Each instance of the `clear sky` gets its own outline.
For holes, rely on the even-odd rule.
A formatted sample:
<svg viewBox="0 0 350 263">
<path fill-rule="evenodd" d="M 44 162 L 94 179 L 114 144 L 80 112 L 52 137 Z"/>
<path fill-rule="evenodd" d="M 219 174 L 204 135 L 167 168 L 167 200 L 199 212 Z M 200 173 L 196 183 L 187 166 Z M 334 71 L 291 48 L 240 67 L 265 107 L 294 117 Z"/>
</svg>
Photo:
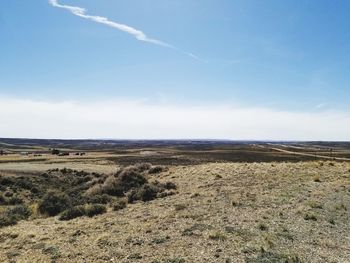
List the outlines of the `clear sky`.
<svg viewBox="0 0 350 263">
<path fill-rule="evenodd" d="M 350 17 L 350 1 L 306 0 L 302 1 L 258 0 L 52 0 L 9 0 L 0 2 L 0 121 L 7 125 L 0 125 L 0 137 L 92 138 L 213 138 L 248 139 L 316 139 L 350 140 Z M 50 129 L 53 117 L 62 128 Z M 33 123 L 32 128 L 24 125 L 29 119 Z M 93 126 L 99 126 L 97 130 L 86 131 Z M 67 114 L 72 118 L 67 121 Z"/>
</svg>

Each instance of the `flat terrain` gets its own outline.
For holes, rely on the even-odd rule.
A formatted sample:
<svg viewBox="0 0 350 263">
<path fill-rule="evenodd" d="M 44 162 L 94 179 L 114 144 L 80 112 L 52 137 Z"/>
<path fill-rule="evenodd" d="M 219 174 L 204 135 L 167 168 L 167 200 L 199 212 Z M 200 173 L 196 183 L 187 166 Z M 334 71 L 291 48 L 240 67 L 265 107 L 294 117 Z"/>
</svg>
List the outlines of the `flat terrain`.
<svg viewBox="0 0 350 263">
<path fill-rule="evenodd" d="M 0 177 L 12 178 L 16 181 L 31 178 L 31 183 L 41 184 L 43 189 L 57 187 L 41 176 L 45 176 L 51 180 L 63 178 L 62 184 L 82 170 L 94 174 L 109 175 L 126 166 L 144 162 L 164 168 L 158 172 L 144 174 L 149 182 L 172 183 L 176 185 L 176 191 L 171 195 L 145 202 L 139 201 L 127 204 L 126 208 L 114 211 L 111 204 L 106 204 L 107 212 L 93 217 L 82 216 L 68 221 L 59 220 L 59 216 L 50 217 L 34 213 L 27 219 L 19 221 L 16 225 L 0 227 L 0 262 L 167 262 L 350 262 L 350 163 L 347 159 L 350 155 L 350 145 L 346 143 L 311 143 L 207 142 L 178 142 L 68 141 L 28 141 L 0 139 L 6 155 L 0 156 Z M 34 195 L 32 190 L 16 190 L 34 210 L 39 194 Z M 49 152 L 54 148 L 69 152 L 70 156 L 55 156 Z M 10 189 L 3 186 L 0 193 L 4 194 Z M 60 172 L 47 172 L 58 167 Z M 84 155 L 74 155 L 84 151 Z"/>
</svg>

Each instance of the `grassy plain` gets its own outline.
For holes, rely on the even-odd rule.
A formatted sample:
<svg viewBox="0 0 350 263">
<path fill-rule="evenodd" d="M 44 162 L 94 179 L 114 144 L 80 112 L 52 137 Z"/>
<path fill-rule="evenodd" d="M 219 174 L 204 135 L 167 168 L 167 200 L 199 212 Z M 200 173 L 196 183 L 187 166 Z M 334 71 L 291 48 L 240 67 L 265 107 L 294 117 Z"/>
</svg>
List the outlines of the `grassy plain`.
<svg viewBox="0 0 350 263">
<path fill-rule="evenodd" d="M 15 190 L 18 195 L 30 206 L 32 213 L 28 219 L 20 220 L 17 224 L 0 228 L 0 262 L 148 262 L 152 263 L 211 262 L 350 262 L 350 163 L 345 159 L 335 159 L 349 156 L 349 145 L 345 143 L 327 144 L 323 143 L 272 143 L 244 142 L 239 143 L 219 142 L 192 143 L 184 142 L 128 142 L 110 143 L 63 142 L 44 142 L 21 142 L 5 140 L 3 146 L 8 155 L 0 156 L 0 178 L 30 178 L 38 189 L 60 188 L 59 181 L 52 181 L 54 185 L 46 184 L 42 176 L 47 176 L 48 170 L 68 168 L 68 172 L 54 172 L 54 179 L 66 181 L 76 173 L 69 169 L 107 177 L 123 167 L 145 162 L 163 168 L 160 172 L 143 174 L 149 182 L 172 183 L 176 185 L 176 192 L 146 202 L 138 201 L 127 204 L 126 208 L 115 210 L 112 203 L 106 204 L 107 212 L 93 217 L 83 216 L 67 221 L 59 220 L 59 215 L 51 217 L 40 214 L 37 210 L 40 193 L 34 194 L 32 188 Z M 70 156 L 54 156 L 49 153 L 50 148 L 58 148 L 62 151 L 70 151 Z M 9 192 L 11 187 L 2 185 L 1 194 Z M 23 150 L 31 152 L 31 145 L 36 154 L 23 155 Z M 86 155 L 78 156 L 73 153 L 83 151 Z M 2 210 L 12 205 L 7 204 L 0 206 Z M 78 184 L 79 191 L 87 191 Z"/>
</svg>

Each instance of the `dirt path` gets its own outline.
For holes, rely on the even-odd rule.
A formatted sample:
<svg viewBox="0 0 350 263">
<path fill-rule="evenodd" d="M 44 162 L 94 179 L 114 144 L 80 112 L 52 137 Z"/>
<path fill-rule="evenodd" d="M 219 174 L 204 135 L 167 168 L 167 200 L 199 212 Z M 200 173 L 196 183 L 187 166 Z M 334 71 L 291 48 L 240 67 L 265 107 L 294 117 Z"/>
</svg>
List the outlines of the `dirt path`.
<svg viewBox="0 0 350 263">
<path fill-rule="evenodd" d="M 333 157 L 322 155 L 317 154 L 317 152 L 315 153 L 308 153 L 296 152 L 283 149 L 282 149 L 275 147 L 271 147 L 270 149 L 280 152 L 296 155 L 307 156 L 309 156 L 317 158 L 332 160 L 346 161 L 350 161 L 350 158 L 338 157 Z M 281 145 L 281 146 L 285 147 L 289 147 L 286 145 Z"/>
</svg>

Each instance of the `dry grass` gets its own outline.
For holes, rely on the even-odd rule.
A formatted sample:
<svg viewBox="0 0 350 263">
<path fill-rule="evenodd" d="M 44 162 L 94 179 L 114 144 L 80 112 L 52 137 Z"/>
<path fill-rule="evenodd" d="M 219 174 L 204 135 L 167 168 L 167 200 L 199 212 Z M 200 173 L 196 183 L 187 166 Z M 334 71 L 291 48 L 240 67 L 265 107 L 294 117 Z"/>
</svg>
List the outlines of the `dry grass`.
<svg viewBox="0 0 350 263">
<path fill-rule="evenodd" d="M 330 165 L 319 165 L 319 161 L 304 163 L 236 163 L 206 164 L 187 166 L 174 166 L 158 175 L 157 180 L 164 182 L 170 180 L 178 185 L 178 194 L 159 199 L 146 203 L 138 202 L 116 211 L 110 208 L 107 213 L 92 218 L 84 217 L 74 219 L 70 221 L 59 221 L 58 217 L 25 221 L 21 221 L 16 225 L 0 229 L 0 262 L 85 262 L 252 262 L 347 262 L 350 257 L 349 220 L 350 212 L 350 177 L 348 163 L 334 163 Z"/>
</svg>

